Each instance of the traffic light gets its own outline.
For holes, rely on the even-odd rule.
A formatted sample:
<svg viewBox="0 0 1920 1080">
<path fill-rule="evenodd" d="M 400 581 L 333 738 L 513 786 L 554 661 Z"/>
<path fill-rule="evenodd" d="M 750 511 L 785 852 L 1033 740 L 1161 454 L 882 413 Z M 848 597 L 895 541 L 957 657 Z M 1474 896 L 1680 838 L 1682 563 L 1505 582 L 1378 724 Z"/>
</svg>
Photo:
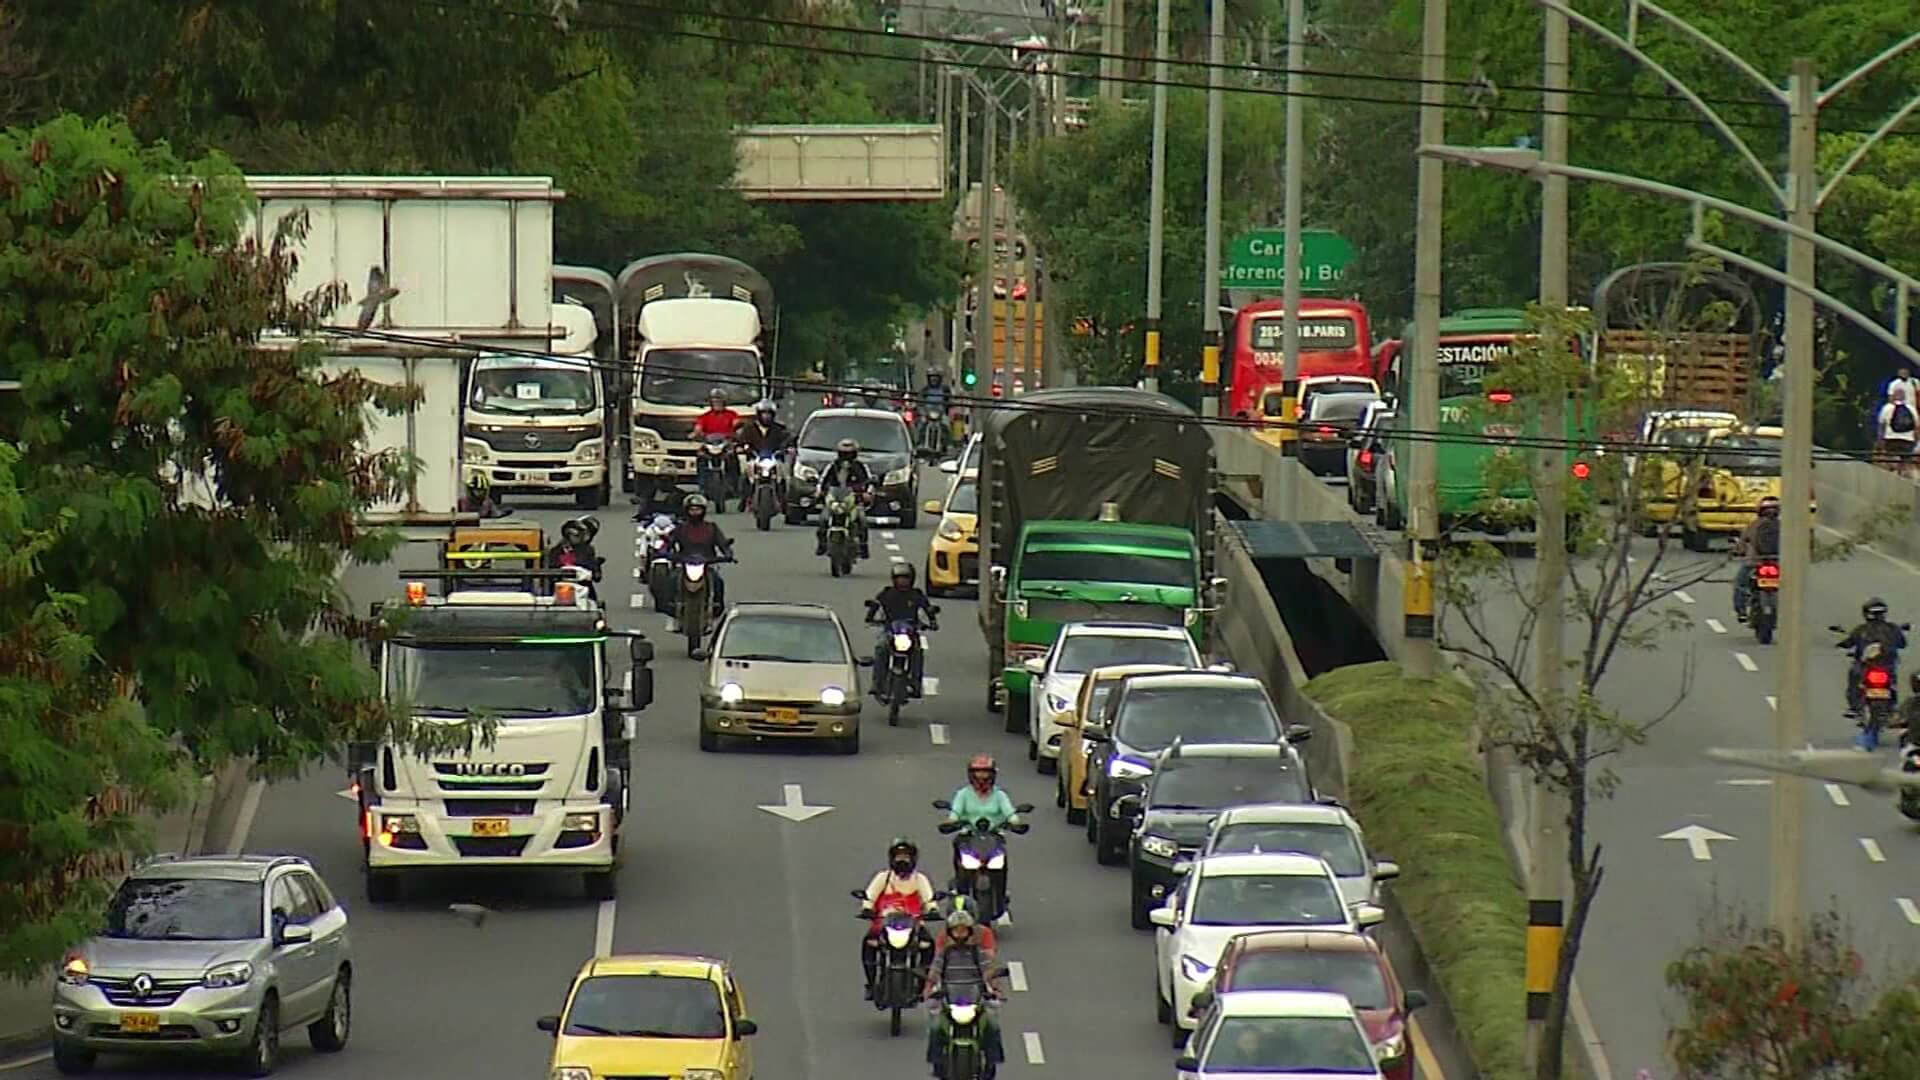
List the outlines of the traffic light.
<svg viewBox="0 0 1920 1080">
<path fill-rule="evenodd" d="M 881 4 L 881 17 L 883 31 L 889 34 L 897 33 L 900 7 L 898 0 L 884 0 Z"/>
<path fill-rule="evenodd" d="M 967 387 L 972 387 L 977 384 L 978 378 L 977 373 L 970 368 L 964 371 L 962 378 L 963 384 Z"/>
</svg>

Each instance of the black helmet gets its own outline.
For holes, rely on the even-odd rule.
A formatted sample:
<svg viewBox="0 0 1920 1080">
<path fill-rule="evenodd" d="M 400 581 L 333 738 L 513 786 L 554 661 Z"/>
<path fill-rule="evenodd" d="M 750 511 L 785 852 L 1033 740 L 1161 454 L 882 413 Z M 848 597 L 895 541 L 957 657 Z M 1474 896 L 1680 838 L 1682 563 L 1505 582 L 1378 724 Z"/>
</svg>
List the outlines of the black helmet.
<svg viewBox="0 0 1920 1080">
<path fill-rule="evenodd" d="M 707 397 L 710 404 L 725 405 L 726 397 L 724 391 L 717 387 L 709 390 Z"/>
<path fill-rule="evenodd" d="M 1877 597 L 1871 597 L 1862 607 L 1863 617 L 1869 621 L 1876 621 L 1883 620 L 1888 612 L 1888 606 L 1884 599 Z"/>
<path fill-rule="evenodd" d="M 698 493 L 688 494 L 683 501 L 682 506 L 683 513 L 692 516 L 694 511 L 698 510 L 703 517 L 710 506 L 705 496 Z"/>
<path fill-rule="evenodd" d="M 577 520 L 569 520 L 563 524 L 561 530 L 563 538 L 569 542 L 578 544 L 584 542 L 587 538 L 587 530 L 584 524 Z"/>
<path fill-rule="evenodd" d="M 857 441 L 851 438 L 843 438 L 838 441 L 836 448 L 837 455 L 840 459 L 850 461 L 857 458 L 859 447 Z"/>
<path fill-rule="evenodd" d="M 903 577 L 907 579 L 907 583 L 910 587 L 914 582 L 916 574 L 914 567 L 909 563 L 903 560 L 896 560 L 890 565 L 889 577 L 896 580 Z"/>
<path fill-rule="evenodd" d="M 486 472 L 473 472 L 467 477 L 466 486 L 468 491 L 478 494 L 486 494 L 490 489 L 490 478 Z"/>
<path fill-rule="evenodd" d="M 936 384 L 944 380 L 944 372 L 936 368 L 928 371 L 927 376 L 927 381 L 931 384 Z"/>
<path fill-rule="evenodd" d="M 1766 496 L 1761 499 L 1757 506 L 1757 513 L 1761 515 L 1777 515 L 1780 509 L 1780 503 L 1778 498 L 1773 496 Z"/>
<path fill-rule="evenodd" d="M 919 852 L 916 844 L 908 838 L 902 836 L 894 839 L 889 846 L 888 853 L 888 861 L 890 866 L 898 861 L 906 861 L 909 865 L 909 870 L 917 866 Z"/>
</svg>

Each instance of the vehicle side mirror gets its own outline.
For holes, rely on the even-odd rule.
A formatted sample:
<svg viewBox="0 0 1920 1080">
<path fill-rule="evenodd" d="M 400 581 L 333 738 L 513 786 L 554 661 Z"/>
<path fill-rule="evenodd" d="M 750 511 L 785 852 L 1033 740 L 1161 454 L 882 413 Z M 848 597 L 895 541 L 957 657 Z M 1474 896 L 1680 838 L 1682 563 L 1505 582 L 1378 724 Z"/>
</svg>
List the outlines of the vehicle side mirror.
<svg viewBox="0 0 1920 1080">
<path fill-rule="evenodd" d="M 1022 668 L 1029 673 L 1037 675 L 1044 674 L 1046 667 L 1046 661 L 1044 657 L 1035 657 L 1023 661 Z"/>
<path fill-rule="evenodd" d="M 1189 1013 L 1190 1016 L 1197 1017 L 1201 1015 L 1212 1006 L 1216 996 L 1212 989 L 1203 989 L 1194 995 Z"/>
<path fill-rule="evenodd" d="M 943 513 L 939 500 L 929 500 L 923 503 L 922 508 L 923 513 L 934 516 L 939 516 Z"/>
<path fill-rule="evenodd" d="M 958 473 L 958 459 L 949 459 L 940 463 L 938 467 L 939 471 L 945 474 L 954 475 Z"/>
<path fill-rule="evenodd" d="M 1213 604 L 1220 607 L 1224 607 L 1230 592 L 1230 580 L 1223 576 L 1215 576 L 1209 580 L 1209 587 Z"/>
<path fill-rule="evenodd" d="M 860 889 L 852 889 L 849 894 L 854 898 L 864 902 L 867 898 L 865 891 Z"/>
<path fill-rule="evenodd" d="M 654 672 L 650 667 L 637 666 L 630 671 L 631 691 L 627 708 L 634 711 L 644 710 L 650 706 L 654 697 Z"/>
<path fill-rule="evenodd" d="M 538 1030 L 554 1035 L 558 1034 L 560 1022 L 560 1017 L 556 1015 L 539 1017 L 536 1021 L 536 1026 Z"/>
<path fill-rule="evenodd" d="M 871 656 L 857 656 L 855 659 L 855 664 L 860 667 L 873 667 L 875 662 Z"/>
<path fill-rule="evenodd" d="M 1176 916 L 1172 908 L 1164 906 L 1152 909 L 1149 913 L 1149 920 L 1155 927 L 1172 928 L 1176 923 Z"/>
<path fill-rule="evenodd" d="M 1005 586 L 1007 575 L 1006 567 L 998 565 L 989 566 L 989 578 L 995 590 L 1003 590 Z"/>
<path fill-rule="evenodd" d="M 948 800 L 942 799 L 932 800 L 931 804 L 934 809 L 943 810 L 952 810 L 951 804 Z"/>
<path fill-rule="evenodd" d="M 951 834 L 959 831 L 965 827 L 963 822 L 956 821 L 943 821 L 936 826 L 938 832 L 942 834 Z"/>
<path fill-rule="evenodd" d="M 1842 627 L 1837 625 L 1829 625 L 1828 630 L 1835 633 L 1846 634 L 1848 631 Z"/>
<path fill-rule="evenodd" d="M 1233 673 L 1234 667 L 1231 663 L 1225 662 L 1218 662 L 1207 666 L 1206 670 L 1213 672 L 1224 673 Z"/>
<path fill-rule="evenodd" d="M 1401 876 L 1401 867 L 1395 862 L 1384 860 L 1376 862 L 1373 875 L 1376 880 L 1390 880 Z"/>
<path fill-rule="evenodd" d="M 1406 991 L 1403 998 L 1403 1011 L 1410 1013 L 1425 1007 L 1430 1003 L 1427 995 L 1422 991 L 1416 989 Z"/>
<path fill-rule="evenodd" d="M 1379 925 L 1386 920 L 1386 912 L 1376 904 L 1363 903 L 1355 906 L 1354 911 L 1355 922 L 1361 929 L 1369 929 Z"/>
<path fill-rule="evenodd" d="M 756 1035 L 759 1030 L 756 1021 L 743 1017 L 736 1021 L 734 1025 L 735 1037 L 742 1038 Z"/>
<path fill-rule="evenodd" d="M 1192 870 L 1193 864 L 1192 860 L 1176 860 L 1171 867 L 1171 872 L 1177 875 L 1184 876 Z"/>
<path fill-rule="evenodd" d="M 651 641 L 639 638 L 630 639 L 629 649 L 631 662 L 637 667 L 649 664 L 655 659 L 655 647 Z"/>
<path fill-rule="evenodd" d="M 1199 1068 L 1198 1058 L 1188 1053 L 1177 1058 L 1174 1064 L 1177 1071 L 1186 1072 L 1196 1072 Z"/>
<path fill-rule="evenodd" d="M 1313 733 L 1312 729 L 1305 725 L 1289 725 L 1286 730 L 1286 741 L 1291 744 L 1297 745 L 1311 740 Z"/>
<path fill-rule="evenodd" d="M 1104 728 L 1096 725 L 1088 725 L 1083 728 L 1082 739 L 1089 743 L 1101 743 L 1110 741 L 1109 737 Z"/>
<path fill-rule="evenodd" d="M 278 926 L 276 930 L 276 938 L 279 945 L 288 946 L 311 942 L 313 934 L 310 926 L 298 924 L 285 923 Z"/>
<path fill-rule="evenodd" d="M 1126 794 L 1113 801 L 1112 808 L 1115 813 L 1124 816 L 1133 816 L 1139 814 L 1141 807 L 1141 800 L 1139 796 L 1134 794 Z"/>
<path fill-rule="evenodd" d="M 1028 814 L 1033 812 L 1035 808 L 1034 804 L 1028 803 L 1020 803 L 1015 805 L 1015 809 L 1016 813 L 1024 814 Z"/>
</svg>

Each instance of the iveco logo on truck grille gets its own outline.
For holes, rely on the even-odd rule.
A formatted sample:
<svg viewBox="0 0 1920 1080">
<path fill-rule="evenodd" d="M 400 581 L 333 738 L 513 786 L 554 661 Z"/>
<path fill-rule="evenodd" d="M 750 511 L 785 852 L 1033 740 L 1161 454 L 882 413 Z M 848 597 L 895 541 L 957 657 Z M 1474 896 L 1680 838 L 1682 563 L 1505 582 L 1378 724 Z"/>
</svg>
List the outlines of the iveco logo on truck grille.
<svg viewBox="0 0 1920 1080">
<path fill-rule="evenodd" d="M 521 763 L 502 763 L 458 762 L 452 764 L 451 770 L 455 775 L 468 776 L 499 776 L 520 777 L 528 774 L 528 765 Z"/>
</svg>

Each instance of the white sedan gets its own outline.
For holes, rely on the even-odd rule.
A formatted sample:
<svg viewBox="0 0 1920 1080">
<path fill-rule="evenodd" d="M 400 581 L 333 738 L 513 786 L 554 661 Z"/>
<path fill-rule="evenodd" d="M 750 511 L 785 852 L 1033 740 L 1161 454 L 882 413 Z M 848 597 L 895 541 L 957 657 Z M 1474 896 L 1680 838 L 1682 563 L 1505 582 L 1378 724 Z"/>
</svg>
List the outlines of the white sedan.
<svg viewBox="0 0 1920 1080">
<path fill-rule="evenodd" d="M 1208 985 L 1223 950 L 1234 936 L 1261 931 L 1310 928 L 1358 933 L 1384 922 L 1385 911 L 1371 903 L 1348 904 L 1330 867 L 1319 858 L 1295 853 L 1250 855 L 1216 855 L 1195 861 L 1165 906 L 1152 910 L 1150 920 L 1156 927 L 1156 995 L 1160 1018 L 1173 1025 L 1172 1041 L 1177 1048 L 1197 1021 L 1191 1016 L 1193 997 Z"/>
<path fill-rule="evenodd" d="M 1239 991 L 1220 995 L 1209 1010 L 1193 1040 L 1193 1052 L 1180 1057 L 1174 1065 L 1179 1080 L 1203 1080 L 1212 1076 L 1240 1080 L 1320 1080 L 1330 1076 L 1377 1080 L 1382 1074 L 1359 1019 L 1347 997 L 1336 993 L 1301 991 Z"/>
<path fill-rule="evenodd" d="M 1140 664 L 1168 665 L 1191 669 L 1203 667 L 1203 660 L 1189 633 L 1181 627 L 1156 624 L 1094 621 L 1065 624 L 1046 655 L 1026 662 L 1035 679 L 1035 690 L 1029 694 L 1028 755 L 1043 775 L 1056 771 L 1062 736 L 1074 721 L 1079 690 L 1088 672 L 1101 667 Z"/>
</svg>

